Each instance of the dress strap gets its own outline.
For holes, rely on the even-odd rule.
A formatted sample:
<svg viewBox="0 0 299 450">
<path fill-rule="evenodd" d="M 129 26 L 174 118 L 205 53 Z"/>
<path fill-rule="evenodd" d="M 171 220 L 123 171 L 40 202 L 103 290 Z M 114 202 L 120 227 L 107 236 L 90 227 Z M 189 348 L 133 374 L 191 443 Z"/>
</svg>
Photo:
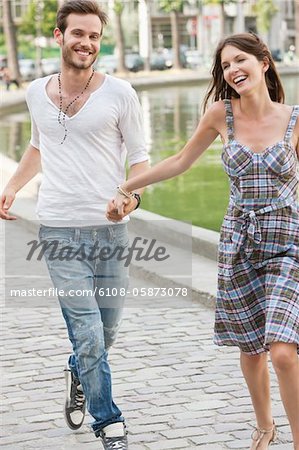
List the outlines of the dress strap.
<svg viewBox="0 0 299 450">
<path fill-rule="evenodd" d="M 231 101 L 230 99 L 224 99 L 223 101 L 225 106 L 226 116 L 226 120 L 227 130 L 228 140 L 230 141 L 234 139 L 234 121 L 232 108 Z"/>
<path fill-rule="evenodd" d="M 285 141 L 290 141 L 290 140 L 292 136 L 293 130 L 297 120 L 297 118 L 299 114 L 299 105 L 295 105 L 293 108 L 289 122 L 285 135 Z"/>
</svg>

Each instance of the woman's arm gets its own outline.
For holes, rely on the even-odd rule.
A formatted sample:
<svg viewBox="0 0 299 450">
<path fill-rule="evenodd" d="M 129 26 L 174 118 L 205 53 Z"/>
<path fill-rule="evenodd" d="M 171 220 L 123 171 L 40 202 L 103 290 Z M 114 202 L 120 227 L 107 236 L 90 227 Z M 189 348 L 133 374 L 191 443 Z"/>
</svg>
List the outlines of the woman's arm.
<svg viewBox="0 0 299 450">
<path fill-rule="evenodd" d="M 129 179 L 120 187 L 127 192 L 131 192 L 139 188 L 164 180 L 172 178 L 186 171 L 211 144 L 215 140 L 219 133 L 220 123 L 223 119 L 223 110 L 224 112 L 223 101 L 214 103 L 201 119 L 196 131 L 181 151 L 177 154 L 163 160 L 147 171 L 135 177 Z M 115 198 L 115 206 L 120 214 L 123 210 L 124 196 L 118 193 Z"/>
</svg>

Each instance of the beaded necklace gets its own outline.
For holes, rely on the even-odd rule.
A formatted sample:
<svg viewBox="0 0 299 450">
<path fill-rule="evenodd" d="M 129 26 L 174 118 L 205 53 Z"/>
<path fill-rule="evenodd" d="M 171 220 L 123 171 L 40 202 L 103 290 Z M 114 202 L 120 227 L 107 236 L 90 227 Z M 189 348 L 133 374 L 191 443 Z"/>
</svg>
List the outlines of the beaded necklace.
<svg viewBox="0 0 299 450">
<path fill-rule="evenodd" d="M 61 75 L 61 73 L 58 74 L 59 97 L 59 102 L 60 100 L 59 107 L 58 122 L 64 129 L 64 135 L 62 140 L 60 143 L 61 146 L 65 141 L 67 137 L 68 131 L 66 125 L 66 116 L 68 111 L 72 104 L 74 104 L 82 95 L 85 92 L 89 85 L 93 77 L 95 72 L 94 68 L 93 67 L 92 73 L 87 82 L 83 90 L 68 104 L 64 110 L 63 110 L 62 106 L 63 102 L 62 94 Z"/>
</svg>

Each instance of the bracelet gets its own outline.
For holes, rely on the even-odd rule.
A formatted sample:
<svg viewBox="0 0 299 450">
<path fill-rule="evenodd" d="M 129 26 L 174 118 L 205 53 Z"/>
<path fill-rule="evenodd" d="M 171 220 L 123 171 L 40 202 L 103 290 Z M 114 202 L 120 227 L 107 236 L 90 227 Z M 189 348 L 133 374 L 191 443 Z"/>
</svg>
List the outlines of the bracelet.
<svg viewBox="0 0 299 450">
<path fill-rule="evenodd" d="M 133 193 L 133 197 L 137 200 L 137 204 L 135 208 L 133 209 L 135 210 L 140 206 L 141 200 L 141 196 L 137 193 Z"/>
<path fill-rule="evenodd" d="M 127 198 L 132 198 L 133 194 L 123 190 L 121 187 L 122 186 L 117 186 L 117 192 L 126 197 Z"/>
</svg>

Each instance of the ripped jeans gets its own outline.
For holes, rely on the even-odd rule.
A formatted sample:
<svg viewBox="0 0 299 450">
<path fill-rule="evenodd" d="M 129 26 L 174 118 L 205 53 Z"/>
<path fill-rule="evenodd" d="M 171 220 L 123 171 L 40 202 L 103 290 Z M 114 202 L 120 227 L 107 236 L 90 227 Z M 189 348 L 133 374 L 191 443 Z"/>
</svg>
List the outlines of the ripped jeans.
<svg viewBox="0 0 299 450">
<path fill-rule="evenodd" d="M 67 326 L 69 336 L 73 349 L 73 353 L 69 359 L 69 366 L 74 375 L 80 379 L 87 402 L 87 409 L 95 420 L 92 426 L 97 437 L 100 430 L 111 423 L 123 421 L 122 413 L 113 401 L 112 396 L 111 376 L 107 351 L 114 341 L 120 326 L 126 291 L 128 286 L 128 268 L 118 256 L 117 249 L 124 250 L 129 244 L 126 224 L 117 224 L 98 227 L 78 228 L 50 227 L 41 225 L 39 236 L 50 275 L 54 286 L 58 291 L 61 310 Z"/>
</svg>

